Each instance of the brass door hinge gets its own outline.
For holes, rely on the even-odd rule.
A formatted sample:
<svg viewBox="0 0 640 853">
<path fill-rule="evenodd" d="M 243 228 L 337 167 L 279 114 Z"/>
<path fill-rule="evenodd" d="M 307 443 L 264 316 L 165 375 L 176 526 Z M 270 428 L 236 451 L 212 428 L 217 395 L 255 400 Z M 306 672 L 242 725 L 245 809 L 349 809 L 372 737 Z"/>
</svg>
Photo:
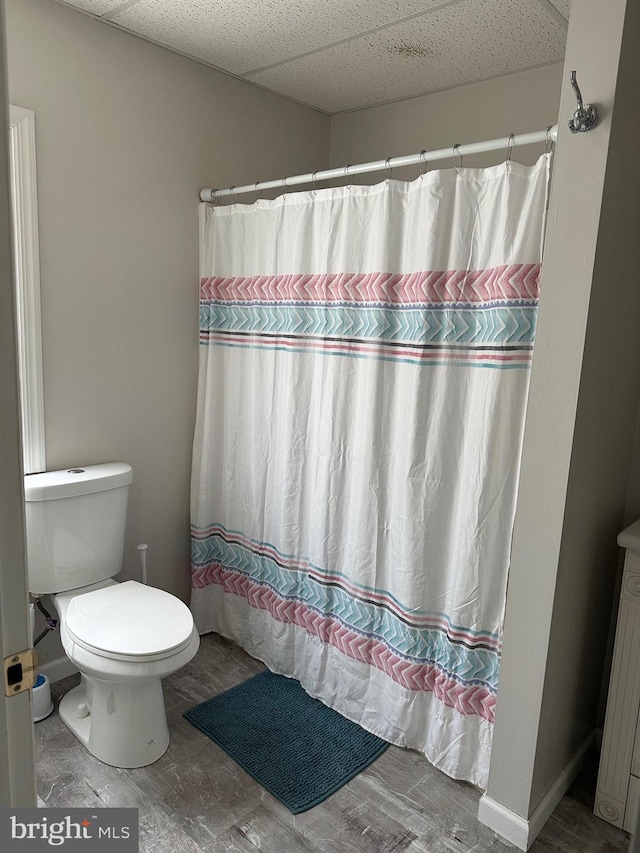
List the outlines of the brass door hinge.
<svg viewBox="0 0 640 853">
<path fill-rule="evenodd" d="M 29 689 L 33 686 L 36 677 L 37 659 L 37 652 L 32 648 L 9 656 L 4 659 L 4 673 L 5 695 L 10 696 L 16 695 Z"/>
</svg>

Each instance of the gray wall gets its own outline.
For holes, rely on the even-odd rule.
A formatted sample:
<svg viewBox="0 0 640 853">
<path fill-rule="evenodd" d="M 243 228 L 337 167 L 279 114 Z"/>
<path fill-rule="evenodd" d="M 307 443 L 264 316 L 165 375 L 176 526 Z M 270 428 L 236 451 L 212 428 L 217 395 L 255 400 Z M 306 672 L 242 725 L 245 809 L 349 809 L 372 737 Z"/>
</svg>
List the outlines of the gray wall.
<svg viewBox="0 0 640 853">
<path fill-rule="evenodd" d="M 636 0 L 627 0 L 622 49 L 617 56 L 626 0 L 603 4 L 590 0 L 575 8 L 567 54 L 572 67 L 587 69 L 590 98 L 604 105 L 601 139 L 611 124 L 596 244 L 566 500 L 530 807 L 535 806 L 571 755 L 571 748 L 592 724 L 600 685 L 595 675 L 601 670 L 618 558 L 617 535 L 633 508 L 629 502 L 632 491 L 629 482 L 640 389 L 640 290 L 637 283 L 640 264 L 640 159 L 640 124 L 636 115 L 640 78 L 640 8 Z M 564 274 L 556 270 L 558 284 L 567 287 L 567 278 L 575 269 L 567 255 L 583 251 L 582 222 L 575 214 L 576 195 L 556 227 L 571 238 L 558 241 L 558 252 L 563 254 Z M 568 200 L 582 170 L 577 162 L 565 176 L 564 192 Z M 586 154 L 584 165 L 597 175 L 596 157 Z M 563 101 L 570 110 L 571 92 L 564 93 Z"/>
<path fill-rule="evenodd" d="M 636 154 L 639 141 L 634 104 L 640 80 L 634 57 L 638 50 L 638 7 L 634 0 L 627 5 L 636 20 L 626 22 L 627 44 L 618 69 L 626 0 L 613 0 L 605 6 L 597 0 L 584 0 L 572 9 L 567 48 L 567 67 L 580 69 L 582 90 L 601 107 L 601 124 L 591 133 L 572 137 L 563 122 L 557 148 L 541 289 L 541 299 L 526 426 L 506 614 L 504 648 L 488 794 L 496 802 L 528 818 L 595 724 L 618 559 L 616 536 L 624 524 L 640 386 L 640 339 L 637 333 L 640 299 L 636 278 L 640 260 L 638 195 L 640 179 Z M 561 97 L 561 116 L 571 115 L 576 101 L 566 79 Z"/>
<path fill-rule="evenodd" d="M 332 118 L 331 137 L 331 163 L 334 167 L 451 146 L 456 143 L 479 141 L 507 135 L 511 132 L 526 132 L 539 130 L 557 122 L 562 70 L 563 66 L 556 64 L 399 102 L 337 115 Z M 513 158 L 523 163 L 533 163 L 542 150 L 539 145 L 514 148 Z M 486 154 L 464 159 L 464 166 L 483 166 L 499 162 L 502 154 Z M 395 170 L 393 177 L 409 181 L 418 175 L 418 166 Z M 380 173 L 376 176 L 361 176 L 363 182 L 383 179 Z M 437 164 L 443 169 L 451 165 L 447 160 Z"/>
<path fill-rule="evenodd" d="M 128 461 L 134 468 L 123 576 L 136 576 L 136 543 L 149 543 L 149 581 L 186 599 L 189 591 L 189 482 L 197 371 L 198 234 L 197 219 L 198 189 L 203 186 L 225 186 L 328 166 L 330 120 L 326 116 L 116 30 L 48 0 L 6 0 L 10 102 L 36 111 L 47 468 L 51 469 L 114 460 Z M 42 643 L 43 660 L 55 653 Z"/>
<path fill-rule="evenodd" d="M 124 575 L 135 576 L 135 543 L 148 541 L 150 581 L 184 597 L 188 594 L 188 488 L 197 356 L 197 188 L 317 169 L 329 164 L 329 119 L 44 0 L 7 0 L 10 101 L 36 110 L 41 246 L 47 458 L 49 468 L 123 458 L 134 466 Z M 510 590 L 507 643 L 513 702 L 499 705 L 492 796 L 521 814 L 528 814 L 594 720 L 599 683 L 592 675 L 601 667 L 616 559 L 615 536 L 625 516 L 640 511 L 640 488 L 628 476 L 637 408 L 638 358 L 634 321 L 638 305 L 626 301 L 623 316 L 610 298 L 612 278 L 628 300 L 635 298 L 629 259 L 637 242 L 637 206 L 628 195 L 637 192 L 637 130 L 622 125 L 612 137 L 611 157 L 590 150 L 589 135 L 579 138 L 581 157 L 565 175 L 564 197 L 569 200 L 578 171 L 588 182 L 607 173 L 607 190 L 602 197 L 603 223 L 598 226 L 599 202 L 581 211 L 598 241 L 581 245 L 578 224 L 568 200 L 564 219 L 551 224 L 557 238 L 548 248 L 522 481 L 523 491 Z M 407 101 L 335 116 L 331 123 L 331 164 L 336 166 L 542 127 L 557 122 L 562 66 L 555 65 Z M 612 16 L 588 0 L 569 50 L 588 33 L 581 49 L 608 66 L 604 74 L 582 72 L 587 96 L 613 106 L 606 83 L 616 56 L 602 57 L 602 37 Z M 592 283 L 566 261 L 566 247 L 573 241 L 573 250 L 587 250 L 593 269 Z M 637 73 L 629 66 L 619 97 L 621 110 L 638 90 Z M 510 747 L 521 738 L 529 739 L 524 764 Z M 540 151 L 515 150 L 514 158 L 529 163 Z M 625 232 L 632 248 L 625 258 L 618 251 Z M 572 112 L 570 93 L 564 95 L 563 114 Z M 540 639 L 537 646 L 523 640 L 529 630 Z M 470 159 L 469 165 L 483 165 L 496 157 Z M 640 450 L 633 467 L 640 472 Z"/>
<path fill-rule="evenodd" d="M 622 0 L 607 4 L 586 0 L 572 14 L 567 62 L 579 69 L 585 96 L 605 106 L 599 131 L 573 138 L 565 128 L 576 101 L 566 81 L 561 111 L 561 137 L 554 166 L 554 204 L 549 225 L 506 618 L 505 640 L 489 793 L 496 802 L 527 818 L 596 722 L 618 563 L 616 536 L 625 522 L 640 516 L 640 443 L 632 460 L 640 382 L 640 355 L 636 321 L 640 315 L 640 292 L 637 287 L 639 215 L 638 146 L 639 122 L 628 119 L 640 82 L 637 68 L 623 68 L 616 98 L 619 119 L 608 150 L 611 114 L 616 83 Z M 563 65 L 554 65 L 407 101 L 335 116 L 332 123 L 331 166 L 381 158 L 543 127 L 558 121 Z M 532 163 L 540 148 L 514 150 L 514 159 Z M 496 155 L 469 158 L 469 166 L 497 162 Z M 416 167 L 397 176 L 415 177 Z"/>
<path fill-rule="evenodd" d="M 640 518 L 640 412 L 636 428 L 636 438 L 634 452 L 631 465 L 630 475 L 626 505 L 625 524 L 629 524 Z"/>
</svg>

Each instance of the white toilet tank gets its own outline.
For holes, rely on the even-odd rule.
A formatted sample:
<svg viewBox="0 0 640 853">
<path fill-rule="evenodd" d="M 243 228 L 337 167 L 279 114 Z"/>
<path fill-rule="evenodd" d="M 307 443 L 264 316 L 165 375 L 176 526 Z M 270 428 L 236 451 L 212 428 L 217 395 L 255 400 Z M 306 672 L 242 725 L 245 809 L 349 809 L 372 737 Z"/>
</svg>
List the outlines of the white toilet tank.
<svg viewBox="0 0 640 853">
<path fill-rule="evenodd" d="M 56 593 L 83 587 L 113 577 L 120 572 L 122 565 L 129 485 L 133 479 L 132 467 L 125 463 L 102 464 L 25 476 L 25 518 L 29 591 L 33 594 Z"/>
</svg>

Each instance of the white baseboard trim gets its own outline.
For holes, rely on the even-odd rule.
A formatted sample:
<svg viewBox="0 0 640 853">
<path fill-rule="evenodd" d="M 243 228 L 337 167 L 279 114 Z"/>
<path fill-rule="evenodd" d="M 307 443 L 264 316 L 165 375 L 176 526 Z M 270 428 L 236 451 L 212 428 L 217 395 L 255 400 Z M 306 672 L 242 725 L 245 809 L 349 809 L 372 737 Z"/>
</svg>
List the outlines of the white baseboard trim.
<svg viewBox="0 0 640 853">
<path fill-rule="evenodd" d="M 517 814 L 490 797 L 485 793 L 479 800 L 478 820 L 523 851 L 527 851 L 568 789 L 582 767 L 586 753 L 593 743 L 595 736 L 595 729 L 584 741 L 551 785 L 528 819 Z"/>
<path fill-rule="evenodd" d="M 478 815 L 479 822 L 487 826 L 499 835 L 523 851 L 528 850 L 529 828 L 529 821 L 507 808 L 484 793 L 479 802 Z"/>
<path fill-rule="evenodd" d="M 49 678 L 49 681 L 52 683 L 74 674 L 78 672 L 77 667 L 65 656 L 52 660 L 38 666 L 38 671 Z"/>
</svg>

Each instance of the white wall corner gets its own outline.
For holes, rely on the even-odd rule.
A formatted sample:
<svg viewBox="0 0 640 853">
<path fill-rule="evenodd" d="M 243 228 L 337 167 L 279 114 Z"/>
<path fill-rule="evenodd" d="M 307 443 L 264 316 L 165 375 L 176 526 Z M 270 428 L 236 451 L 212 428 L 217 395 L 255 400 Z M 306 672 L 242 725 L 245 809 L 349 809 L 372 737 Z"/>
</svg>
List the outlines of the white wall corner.
<svg viewBox="0 0 640 853">
<path fill-rule="evenodd" d="M 502 837 L 523 851 L 529 850 L 530 822 L 526 819 L 507 808 L 490 797 L 485 793 L 479 801 L 478 820 Z"/>
<path fill-rule="evenodd" d="M 587 750 L 592 746 L 596 733 L 594 729 L 583 742 L 549 788 L 530 816 L 525 818 L 512 811 L 486 794 L 480 798 L 478 813 L 478 820 L 521 850 L 526 852 L 537 837 L 582 767 Z"/>
<path fill-rule="evenodd" d="M 598 726 L 595 730 L 594 739 L 594 747 L 597 751 L 601 751 L 603 739 L 603 728 Z"/>
</svg>

